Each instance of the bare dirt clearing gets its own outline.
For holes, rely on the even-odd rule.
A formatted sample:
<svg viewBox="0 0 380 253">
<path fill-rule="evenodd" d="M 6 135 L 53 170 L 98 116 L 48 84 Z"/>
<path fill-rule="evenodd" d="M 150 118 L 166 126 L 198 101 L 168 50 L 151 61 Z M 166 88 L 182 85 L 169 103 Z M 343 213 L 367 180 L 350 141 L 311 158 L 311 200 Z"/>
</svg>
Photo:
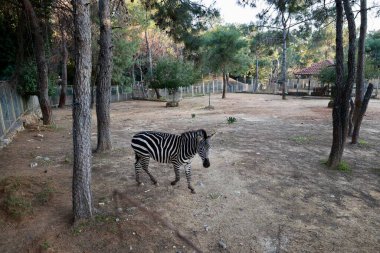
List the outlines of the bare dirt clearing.
<svg viewBox="0 0 380 253">
<path fill-rule="evenodd" d="M 165 108 L 165 103 L 141 101 L 131 101 L 112 104 L 112 130 L 114 150 L 108 154 L 94 155 L 93 164 L 93 187 L 94 205 L 99 212 L 93 221 L 71 227 L 71 175 L 72 171 L 71 110 L 54 110 L 57 128 L 42 132 L 44 138 L 36 137 L 37 132 L 27 130 L 17 135 L 15 141 L 0 152 L 1 168 L 1 180 L 10 176 L 27 176 L 53 182 L 54 192 L 53 198 L 44 205 L 33 207 L 32 213 L 20 222 L 11 221 L 2 212 L 0 222 L 0 252 L 193 252 L 189 245 L 177 237 L 173 231 L 122 196 L 114 197 L 115 190 L 137 201 L 180 231 L 199 248 L 207 252 L 380 252 L 380 100 L 372 100 L 363 123 L 361 137 L 364 141 L 358 146 L 347 145 L 343 158 L 350 164 L 351 172 L 329 171 L 320 163 L 328 158 L 331 142 L 331 110 L 327 108 L 328 100 L 291 98 L 285 101 L 279 96 L 243 94 L 228 94 L 226 100 L 221 100 L 220 95 L 211 97 L 215 110 L 204 110 L 208 103 L 208 97 L 189 98 L 182 101 L 179 108 Z M 191 194 L 187 187 L 183 170 L 180 182 L 173 188 L 170 183 L 175 173 L 170 165 L 150 162 L 151 173 L 158 179 L 159 186 L 152 185 L 147 175 L 142 172 L 143 187 L 137 187 L 134 177 L 134 157 L 130 144 L 131 135 L 142 130 L 152 130 L 178 133 L 199 128 L 217 132 L 212 142 L 211 167 L 205 170 L 197 156 L 193 162 L 193 183 L 197 194 Z M 238 122 L 228 125 L 226 119 L 230 116 L 235 117 Z M 36 156 L 49 157 L 49 162 L 36 161 Z M 38 167 L 30 168 L 30 162 L 38 162 Z M 226 250 L 217 243 L 221 240 L 226 244 Z M 97 134 L 93 134 L 94 148 Z"/>
</svg>

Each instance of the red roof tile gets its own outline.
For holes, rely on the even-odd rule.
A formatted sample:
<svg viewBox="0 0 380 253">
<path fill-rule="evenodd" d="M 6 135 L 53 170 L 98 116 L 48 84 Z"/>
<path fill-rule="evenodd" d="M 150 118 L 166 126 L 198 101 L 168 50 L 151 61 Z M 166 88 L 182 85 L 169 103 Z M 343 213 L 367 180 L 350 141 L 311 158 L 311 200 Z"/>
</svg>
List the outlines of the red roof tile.
<svg viewBox="0 0 380 253">
<path fill-rule="evenodd" d="M 315 63 L 309 67 L 295 71 L 294 74 L 297 75 L 318 75 L 321 70 L 322 69 L 329 66 L 334 65 L 334 61 L 332 60 L 326 60 L 321 62 Z"/>
</svg>

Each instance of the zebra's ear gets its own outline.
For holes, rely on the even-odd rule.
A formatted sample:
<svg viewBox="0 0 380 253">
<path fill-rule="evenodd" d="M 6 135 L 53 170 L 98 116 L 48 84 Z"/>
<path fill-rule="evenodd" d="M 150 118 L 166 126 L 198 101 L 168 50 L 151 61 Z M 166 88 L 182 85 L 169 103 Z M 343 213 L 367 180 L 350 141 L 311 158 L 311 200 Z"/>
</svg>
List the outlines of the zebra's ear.
<svg viewBox="0 0 380 253">
<path fill-rule="evenodd" d="M 207 139 L 207 134 L 205 130 L 201 129 L 200 128 L 197 132 L 197 141 L 200 142 L 203 138 L 204 140 Z"/>
</svg>

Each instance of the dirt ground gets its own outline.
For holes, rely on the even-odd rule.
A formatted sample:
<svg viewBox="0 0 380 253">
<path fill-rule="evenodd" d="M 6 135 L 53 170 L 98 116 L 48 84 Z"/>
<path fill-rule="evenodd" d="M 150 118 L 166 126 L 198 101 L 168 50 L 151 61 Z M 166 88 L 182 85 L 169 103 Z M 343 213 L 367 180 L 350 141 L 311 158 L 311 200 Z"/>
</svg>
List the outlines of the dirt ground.
<svg viewBox="0 0 380 253">
<path fill-rule="evenodd" d="M 211 100 L 214 110 L 203 109 L 208 105 L 208 97 L 185 98 L 178 108 L 165 108 L 165 102 L 130 101 L 112 104 L 112 135 L 114 148 L 111 153 L 93 155 L 92 182 L 94 205 L 96 212 L 94 220 L 72 226 L 71 207 L 72 147 L 70 108 L 53 110 L 56 128 L 27 130 L 19 133 L 11 144 L 0 151 L 0 180 L 13 176 L 31 180 L 37 184 L 49 182 L 53 193 L 46 203 L 34 205 L 26 217 L 15 221 L 0 211 L 0 252 L 194 252 L 189 241 L 204 252 L 380 252 L 380 100 L 372 100 L 362 126 L 360 145 L 354 146 L 347 144 L 343 158 L 349 165 L 349 171 L 334 171 L 326 169 L 323 163 L 330 151 L 332 135 L 331 110 L 327 108 L 328 99 L 305 99 L 290 97 L 284 102 L 279 95 L 227 94 L 227 99 L 222 100 L 219 95 L 212 95 Z M 174 177 L 172 166 L 151 161 L 150 169 L 159 182 L 158 186 L 152 185 L 146 173 L 141 174 L 144 186 L 137 187 L 134 177 L 134 156 L 129 143 L 133 134 L 143 130 L 151 130 L 177 133 L 201 128 L 216 133 L 211 143 L 210 168 L 203 168 L 199 156 L 193 160 L 193 183 L 197 194 L 191 194 L 187 187 L 183 170 L 180 182 L 174 187 L 169 184 Z M 96 143 L 96 129 L 94 124 L 92 137 L 94 148 Z M 227 125 L 227 117 L 235 117 L 238 121 Z M 29 167 L 32 162 L 38 163 L 36 167 Z M 186 240 L 177 236 L 178 231 Z M 25 191 L 32 191 L 30 186 Z"/>
</svg>

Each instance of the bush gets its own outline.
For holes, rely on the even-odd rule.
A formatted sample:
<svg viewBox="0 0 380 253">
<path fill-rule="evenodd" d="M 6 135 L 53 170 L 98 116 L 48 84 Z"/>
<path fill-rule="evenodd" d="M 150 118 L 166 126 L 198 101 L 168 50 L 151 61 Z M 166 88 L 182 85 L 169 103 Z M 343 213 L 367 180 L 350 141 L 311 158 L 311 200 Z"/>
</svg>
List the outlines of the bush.
<svg viewBox="0 0 380 253">
<path fill-rule="evenodd" d="M 31 60 L 28 61 L 21 65 L 20 72 L 20 77 L 17 89 L 18 91 L 21 95 L 38 95 L 38 84 L 37 67 L 35 61 Z M 56 86 L 58 78 L 57 74 L 55 73 L 50 73 L 48 79 L 49 83 L 48 84 L 48 92 L 49 96 L 55 95 L 56 93 Z"/>
<path fill-rule="evenodd" d="M 184 87 L 189 86 L 195 83 L 199 78 L 199 74 L 195 70 L 193 64 L 170 57 L 166 57 L 159 59 L 153 71 L 153 75 L 151 78 L 150 87 L 153 88 L 160 88 L 158 89 L 167 88 L 170 94 L 175 94 L 179 87 Z"/>
</svg>

